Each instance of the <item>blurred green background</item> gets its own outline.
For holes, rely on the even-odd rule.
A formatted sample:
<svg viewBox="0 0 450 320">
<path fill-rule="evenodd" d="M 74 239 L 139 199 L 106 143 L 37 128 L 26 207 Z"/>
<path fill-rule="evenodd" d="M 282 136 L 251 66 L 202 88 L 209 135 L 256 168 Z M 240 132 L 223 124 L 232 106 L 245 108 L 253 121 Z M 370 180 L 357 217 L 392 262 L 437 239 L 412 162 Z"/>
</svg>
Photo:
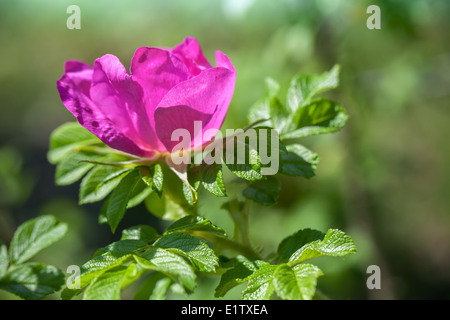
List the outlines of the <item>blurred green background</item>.
<svg viewBox="0 0 450 320">
<path fill-rule="evenodd" d="M 197 38 L 209 60 L 214 63 L 214 50 L 221 50 L 230 57 L 237 71 L 236 89 L 224 128 L 238 128 L 246 125 L 246 110 L 265 93 L 264 78 L 270 76 L 279 81 L 284 91 L 294 73 L 321 73 L 337 63 L 341 64 L 341 86 L 328 95 L 345 106 L 352 118 L 340 133 L 307 138 L 300 141 L 319 154 L 321 160 L 315 177 L 309 180 L 298 178 L 283 178 L 279 204 L 271 208 L 251 207 L 251 241 L 269 253 L 274 250 L 281 239 L 301 228 L 309 227 L 325 231 L 329 228 L 340 228 L 353 237 L 358 247 L 358 254 L 340 259 L 318 258 L 317 263 L 326 273 L 319 280 L 318 289 L 332 299 L 446 299 L 450 298 L 450 95 L 450 2 L 446 0 L 373 1 L 357 0 L 235 0 L 105 1 L 70 0 L 50 1 L 0 0 L 0 239 L 8 244 L 16 227 L 26 220 L 41 214 L 52 214 L 69 224 L 70 231 L 64 240 L 40 253 L 35 260 L 65 269 L 68 265 L 85 263 L 94 250 L 118 239 L 119 234 L 111 235 L 108 226 L 97 224 L 99 205 L 77 206 L 78 184 L 67 187 L 57 187 L 54 183 L 54 168 L 46 160 L 50 132 L 59 125 L 74 119 L 60 101 L 55 82 L 62 75 L 64 60 L 75 59 L 91 63 L 106 53 L 117 55 L 127 67 L 136 49 L 142 46 L 175 46 L 187 35 Z M 220 209 L 221 200 L 202 193 L 202 214 L 233 232 L 226 212 Z M 155 219 L 141 206 L 128 212 L 121 227 L 148 222 L 162 229 L 166 224 Z M 370 30 L 366 27 L 367 7 L 376 3 L 381 9 L 381 30 Z M 77 4 L 81 10 L 81 30 L 70 30 L 66 28 L 67 6 Z M 378 265 L 381 269 L 381 290 L 369 290 L 366 285 L 368 265 Z M 202 280 L 192 299 L 211 299 L 218 278 Z M 224 298 L 239 298 L 239 288 Z M 0 299 L 15 299 L 12 295 L 0 292 Z M 186 297 L 172 295 L 176 300 Z"/>
</svg>

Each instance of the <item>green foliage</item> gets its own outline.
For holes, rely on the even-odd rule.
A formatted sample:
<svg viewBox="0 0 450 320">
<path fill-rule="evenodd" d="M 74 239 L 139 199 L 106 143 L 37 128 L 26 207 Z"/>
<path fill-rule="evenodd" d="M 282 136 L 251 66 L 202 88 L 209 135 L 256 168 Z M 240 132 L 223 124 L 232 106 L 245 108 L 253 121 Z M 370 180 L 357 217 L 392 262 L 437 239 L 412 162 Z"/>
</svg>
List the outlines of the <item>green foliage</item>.
<svg viewBox="0 0 450 320">
<path fill-rule="evenodd" d="M 249 116 L 249 120 L 251 123 L 262 120 L 271 127 L 278 129 L 283 140 L 300 138 L 318 134 L 331 133 L 341 129 L 346 123 L 348 116 L 342 106 L 326 98 L 314 98 L 317 94 L 337 87 L 339 82 L 339 66 L 335 66 L 329 71 L 319 75 L 298 75 L 293 78 L 290 84 L 286 99 L 287 103 L 284 107 L 277 97 L 279 86 L 273 79 L 267 81 L 268 88 L 268 92 L 265 98 L 254 105 L 250 111 Z"/>
<path fill-rule="evenodd" d="M 267 95 L 250 110 L 249 119 L 252 124 L 245 129 L 213 142 L 210 146 L 224 147 L 218 155 L 215 150 L 205 156 L 199 164 L 175 164 L 167 154 L 159 159 L 141 159 L 110 149 L 76 123 L 64 124 L 52 134 L 48 159 L 56 165 L 56 184 L 67 185 L 80 180 L 79 203 L 83 204 L 104 201 L 99 217 L 99 223 L 108 223 L 114 234 L 128 209 L 143 204 L 155 217 L 173 221 L 161 235 L 151 226 L 139 225 L 123 230 L 120 240 L 96 251 L 90 259 L 80 267 L 80 273 L 60 294 L 64 300 L 82 294 L 85 300 L 120 300 L 122 290 L 132 283 L 141 279 L 134 299 L 164 299 L 172 292 L 190 294 L 196 289 L 198 275 L 208 274 L 222 275 L 215 291 L 215 297 L 223 297 L 234 287 L 246 283 L 240 298 L 261 300 L 274 298 L 307 300 L 314 298 L 318 277 L 323 273 L 317 266 L 303 262 L 321 256 L 342 257 L 355 252 L 356 248 L 351 238 L 342 231 L 331 229 L 325 234 L 316 230 L 302 229 L 280 242 L 274 261 L 262 256 L 259 251 L 254 250 L 249 237 L 249 222 L 250 202 L 264 206 L 276 206 L 282 187 L 279 177 L 283 175 L 310 178 L 314 176 L 320 156 L 293 140 L 313 135 L 335 132 L 344 126 L 348 117 L 341 105 L 316 94 L 338 87 L 339 66 L 319 75 L 299 75 L 294 77 L 287 92 L 286 105 L 277 97 L 280 87 L 274 79 L 267 79 Z M 30 236 L 30 230 L 36 224 L 24 225 L 12 241 L 9 257 L 4 246 L 0 246 L 0 275 L 6 273 L 9 284 L 16 278 L 4 267 L 10 262 L 22 262 L 47 245 L 57 240 L 66 230 L 51 219 Z M 239 195 L 227 200 L 221 207 L 229 212 L 235 226 L 233 237 L 229 237 L 224 230 L 198 214 L 198 203 L 203 189 L 220 199 L 228 197 L 225 170 L 232 174 L 237 182 L 234 186 L 242 187 Z M 271 161 L 278 161 L 278 173 L 267 174 Z M 224 164 L 210 163 L 211 157 L 223 159 Z M 230 251 L 236 253 L 230 258 L 226 256 Z M 32 267 L 24 267 L 24 272 Z"/>
<path fill-rule="evenodd" d="M 39 264 L 41 263 L 26 263 L 13 268 L 0 279 L 0 289 L 8 291 L 24 299 L 31 300 L 36 300 L 41 299 L 50 294 L 58 290 L 64 283 L 64 274 L 54 266 Z"/>
<path fill-rule="evenodd" d="M 6 245 L 0 241 L 0 289 L 8 291 L 24 299 L 31 300 L 41 299 L 52 293 L 59 290 L 64 283 L 64 274 L 56 267 L 35 262 L 26 262 L 40 251 L 61 239 L 67 233 L 67 225 L 59 221 L 54 217 L 49 215 L 44 215 L 25 222 L 19 226 L 14 235 L 9 248 L 9 253 Z"/>
<path fill-rule="evenodd" d="M 309 104 L 315 95 L 328 90 L 337 88 L 339 84 L 339 78 L 340 66 L 336 65 L 330 70 L 318 75 L 308 75 L 300 74 L 293 77 L 287 95 L 287 107 L 293 114 L 300 108 Z"/>
<path fill-rule="evenodd" d="M 69 122 L 62 125 L 53 131 L 50 138 L 50 148 L 47 156 L 50 163 L 55 164 L 59 163 L 69 155 L 79 148 L 85 146 L 100 144 L 101 142 L 97 137 L 82 127 L 76 122 Z"/>
<path fill-rule="evenodd" d="M 53 216 L 46 215 L 28 221 L 22 224 L 15 232 L 10 244 L 9 253 L 9 259 L 11 264 L 20 264 L 28 260 L 41 250 L 58 241 L 67 233 L 67 225 L 59 221 Z"/>
<path fill-rule="evenodd" d="M 257 139 L 258 135 L 253 132 L 247 133 L 243 132 L 234 136 L 232 136 L 226 139 L 226 143 L 223 160 L 230 171 L 239 178 L 248 181 L 255 181 L 263 178 L 261 171 L 262 166 L 260 156 L 256 147 L 250 143 L 250 139 Z M 239 154 L 239 150 L 242 150 L 242 155 Z"/>
<path fill-rule="evenodd" d="M 106 204 L 105 212 L 106 222 L 110 225 L 112 233 L 114 233 L 119 223 L 122 219 L 124 215 L 127 208 L 128 203 L 132 196 L 132 194 L 140 180 L 139 172 L 135 170 L 124 177 L 117 186 L 112 193 L 105 204 Z"/>
<path fill-rule="evenodd" d="M 229 266 L 226 271 L 222 275 L 219 283 L 215 290 L 215 296 L 220 297 L 224 296 L 227 292 L 236 286 L 248 280 L 251 275 L 262 266 L 268 264 L 267 262 L 256 260 L 255 261 L 247 259 L 246 257 L 240 255 L 227 264 L 231 266 Z"/>
<path fill-rule="evenodd" d="M 197 270 L 204 272 L 214 272 L 218 263 L 218 259 L 213 250 L 205 243 L 199 239 L 188 234 L 178 233 L 169 233 L 157 240 L 154 245 L 159 248 L 163 248 L 178 254 L 185 255 Z"/>
<path fill-rule="evenodd" d="M 278 266 L 273 275 L 274 286 L 278 295 L 283 299 L 290 300 L 309 300 L 313 298 L 315 291 L 318 277 L 322 275 L 322 271 L 316 266 L 309 264 L 305 264 L 297 265 L 292 268 L 285 264 Z"/>
<path fill-rule="evenodd" d="M 138 240 L 142 241 L 146 243 L 149 243 L 157 239 L 159 236 L 156 230 L 150 226 L 146 225 L 139 225 L 137 226 L 131 227 L 126 229 L 122 231 L 122 235 L 121 240 Z"/>
<path fill-rule="evenodd" d="M 85 300 L 120 300 L 120 293 L 122 288 L 129 284 L 134 280 L 136 280 L 137 273 L 137 269 L 136 264 L 131 264 L 127 266 L 119 266 L 108 270 L 103 273 L 93 281 L 91 283 L 86 289 L 83 298 Z"/>
<path fill-rule="evenodd" d="M 262 266 L 253 272 L 248 278 L 248 283 L 246 289 L 242 293 L 242 299 L 247 300 L 266 300 L 270 298 L 274 291 L 274 278 L 273 274 L 279 267 L 269 264 L 267 264 Z"/>
<path fill-rule="evenodd" d="M 134 298 L 136 300 L 165 300 L 168 290 L 173 283 L 171 279 L 162 273 L 156 272 L 152 272 L 147 278 L 141 286 L 137 292 Z"/>
<path fill-rule="evenodd" d="M 300 138 L 308 136 L 326 133 L 331 133 L 339 130 L 344 126 L 348 118 L 342 106 L 334 102 L 327 99 L 320 98 L 312 101 L 307 105 L 300 108 L 296 111 L 292 117 L 292 129 L 282 133 L 284 139 L 291 139 Z"/>
<path fill-rule="evenodd" d="M 168 228 L 165 234 L 176 232 L 188 233 L 189 234 L 201 233 L 206 234 L 204 233 L 210 234 L 221 237 L 226 237 L 225 231 L 221 228 L 211 223 L 210 219 L 206 219 L 198 216 L 187 216 L 180 219 L 171 224 Z"/>
<path fill-rule="evenodd" d="M 9 262 L 9 260 L 7 248 L 5 244 L 0 240 L 0 278 L 7 273 Z"/>
<path fill-rule="evenodd" d="M 331 229 L 324 235 L 323 239 L 319 239 L 308 243 L 300 247 L 293 253 L 289 259 L 289 264 L 293 265 L 316 257 L 323 256 L 327 256 L 340 257 L 345 256 L 352 253 L 355 253 L 356 249 L 352 239 L 342 231 L 335 229 Z"/>
<path fill-rule="evenodd" d="M 251 182 L 248 187 L 243 190 L 243 196 L 256 202 L 262 205 L 267 206 L 274 205 L 277 201 L 280 191 L 281 186 L 279 182 L 276 178 L 269 176 L 267 179 L 258 181 Z"/>
<path fill-rule="evenodd" d="M 225 184 L 223 176 L 222 166 L 219 164 L 215 164 L 209 165 L 203 164 L 200 166 L 199 177 L 201 182 L 204 188 L 212 194 L 219 197 L 225 197 L 227 196 L 225 188 Z"/>
<path fill-rule="evenodd" d="M 342 257 L 356 252 L 356 248 L 351 238 L 342 231 L 330 229 L 325 235 L 318 230 L 304 229 L 285 239 L 280 244 L 278 250 L 278 259 L 270 263 L 258 260 L 250 260 L 240 257 L 223 275 L 215 293 L 217 297 L 223 296 L 229 290 L 240 283 L 247 282 L 247 286 L 242 293 L 242 299 L 261 300 L 270 299 L 274 293 L 280 298 L 291 300 L 308 300 L 314 297 L 318 277 L 324 273 L 315 265 L 301 263 L 307 260 L 324 255 L 336 257 Z M 283 263 L 286 259 L 289 263 Z M 309 248 L 314 248 L 314 251 Z"/>
<path fill-rule="evenodd" d="M 95 166 L 86 176 L 82 181 L 80 185 L 79 202 L 81 204 L 91 203 L 103 200 L 107 196 L 113 191 L 124 177 L 131 171 L 130 169 L 111 166 Z"/>
<path fill-rule="evenodd" d="M 293 144 L 287 146 L 285 151 L 281 151 L 281 167 L 279 173 L 286 175 L 295 176 L 301 176 L 309 178 L 315 175 L 315 170 L 316 170 L 319 159 L 318 155 L 314 153 L 305 147 L 299 144 Z"/>
</svg>

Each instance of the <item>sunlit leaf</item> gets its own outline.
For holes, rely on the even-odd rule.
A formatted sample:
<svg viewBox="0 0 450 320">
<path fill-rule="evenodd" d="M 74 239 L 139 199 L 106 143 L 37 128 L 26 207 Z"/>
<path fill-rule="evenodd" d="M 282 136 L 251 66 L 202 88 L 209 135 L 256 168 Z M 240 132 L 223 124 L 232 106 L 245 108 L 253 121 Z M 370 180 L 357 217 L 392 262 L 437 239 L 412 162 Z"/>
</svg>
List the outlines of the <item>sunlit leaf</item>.
<svg viewBox="0 0 450 320">
<path fill-rule="evenodd" d="M 337 88 L 339 84 L 339 76 L 340 66 L 336 64 L 331 70 L 320 74 L 309 75 L 299 74 L 292 79 L 287 95 L 287 105 L 288 109 L 291 113 L 295 113 L 299 107 L 303 106 L 309 103 L 314 96 L 324 91 Z"/>
<path fill-rule="evenodd" d="M 131 172 L 131 169 L 122 168 L 111 166 L 101 165 L 97 165 L 85 176 L 80 185 L 79 198 L 79 203 L 83 204 L 95 202 L 102 200 L 115 189 L 120 182 L 127 174 Z"/>
<path fill-rule="evenodd" d="M 292 121 L 294 125 L 294 128 L 288 132 L 281 133 L 282 139 L 289 139 L 300 138 L 313 135 L 329 133 L 335 132 L 344 127 L 349 117 L 341 105 L 330 100 L 321 98 L 321 99 L 314 100 L 309 104 L 298 109 L 294 115 Z"/>
<path fill-rule="evenodd" d="M 216 236 L 226 237 L 225 231 L 221 228 L 215 225 L 208 219 L 197 216 L 186 216 L 176 221 L 169 226 L 164 234 L 167 234 L 175 232 L 194 233 L 199 232 L 210 233 Z"/>
<path fill-rule="evenodd" d="M 27 221 L 18 227 L 11 241 L 9 252 L 9 258 L 11 263 L 18 264 L 25 262 L 43 249 L 60 240 L 67 233 L 67 224 L 62 222 L 50 215 L 45 215 Z"/>
<path fill-rule="evenodd" d="M 199 239 L 188 234 L 180 233 L 169 233 L 157 240 L 154 244 L 154 246 L 166 249 L 182 255 L 186 256 L 199 271 L 208 272 L 214 272 L 216 267 L 218 266 L 218 258 L 210 247 L 205 243 Z"/>
<path fill-rule="evenodd" d="M 236 286 L 248 280 L 248 277 L 252 275 L 254 272 L 268 263 L 260 260 L 250 260 L 242 256 L 237 256 L 232 262 L 232 267 L 222 274 L 221 279 L 218 285 L 215 290 L 215 297 L 222 297 L 230 290 Z"/>
<path fill-rule="evenodd" d="M 286 300 L 310 300 L 313 298 L 316 288 L 318 277 L 324 273 L 316 266 L 309 264 L 301 264 L 297 265 L 292 268 L 285 264 L 279 266 L 274 273 L 274 283 L 277 295 Z"/>
<path fill-rule="evenodd" d="M 271 296 L 275 289 L 273 282 L 274 277 L 274 273 L 278 266 L 276 265 L 267 264 L 262 266 L 258 269 L 253 272 L 248 278 L 248 283 L 246 289 L 242 293 L 242 298 L 245 300 L 268 300 Z"/>
<path fill-rule="evenodd" d="M 138 263 L 142 268 L 160 272 L 165 274 L 170 277 L 173 281 L 178 282 L 185 288 L 186 288 L 188 293 L 191 293 L 194 289 L 196 285 L 196 276 L 191 266 L 180 256 L 168 250 L 162 248 L 152 247 L 141 255 L 140 257 L 136 256 L 134 257 Z"/>
<path fill-rule="evenodd" d="M 74 296 L 79 294 L 85 287 L 103 273 L 115 267 L 119 266 L 132 259 L 132 254 L 139 251 L 145 247 L 146 243 L 138 240 L 121 240 L 111 244 L 104 248 L 97 250 L 92 259 L 87 262 L 80 267 L 80 274 L 78 279 L 74 279 L 70 286 L 75 287 L 77 280 L 79 283 L 79 288 L 67 288 L 62 291 L 61 296 L 65 300 L 70 299 Z"/>
<path fill-rule="evenodd" d="M 139 240 L 144 242 L 147 243 L 151 242 L 157 239 L 159 236 L 157 232 L 153 227 L 146 225 L 139 225 L 137 226 L 131 227 L 126 229 L 122 231 L 122 235 L 121 240 Z"/>
<path fill-rule="evenodd" d="M 101 141 L 94 135 L 84 128 L 77 122 L 67 122 L 54 130 L 51 135 L 50 140 L 50 146 L 49 151 L 47 156 L 50 163 L 55 164 L 61 161 L 65 156 L 81 146 L 95 144 L 101 144 Z"/>
<path fill-rule="evenodd" d="M 25 264 L 19 265 L 7 272 L 0 280 L 0 289 L 8 291 L 26 300 L 36 300 L 44 298 L 46 296 L 59 290 L 64 283 L 65 276 L 60 270 L 53 266 L 45 265 L 38 263 L 27 263 Z"/>
<path fill-rule="evenodd" d="M 312 241 L 302 246 L 291 255 L 288 263 L 292 265 L 317 257 L 323 256 L 342 257 L 356 252 L 356 247 L 351 237 L 345 234 L 344 232 L 337 229 L 329 229 L 323 238 L 323 239 Z"/>
</svg>

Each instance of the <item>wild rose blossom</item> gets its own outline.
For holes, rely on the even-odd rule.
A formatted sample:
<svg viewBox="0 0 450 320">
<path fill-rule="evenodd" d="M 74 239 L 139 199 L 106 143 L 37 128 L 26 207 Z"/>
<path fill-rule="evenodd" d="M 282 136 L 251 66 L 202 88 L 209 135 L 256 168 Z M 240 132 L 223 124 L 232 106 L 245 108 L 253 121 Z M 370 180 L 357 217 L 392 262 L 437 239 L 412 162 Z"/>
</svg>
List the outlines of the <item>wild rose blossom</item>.
<svg viewBox="0 0 450 320">
<path fill-rule="evenodd" d="M 161 153 L 171 152 L 178 142 L 170 139 L 175 129 L 186 129 L 192 137 L 191 144 L 193 149 L 203 142 L 200 136 L 209 129 L 219 130 L 224 120 L 235 88 L 236 72 L 229 58 L 220 51 L 216 51 L 216 67 L 212 67 L 203 54 L 199 45 L 195 38 L 187 37 L 183 42 L 172 49 L 145 47 L 137 49 L 131 61 L 130 74 L 116 56 L 108 54 L 95 60 L 93 67 L 83 62 L 72 60 L 65 62 L 65 72 L 56 84 L 62 101 L 68 110 L 74 114 L 80 124 L 95 135 L 108 146 L 121 151 L 141 157 L 153 157 Z M 202 123 L 202 132 L 194 132 L 194 124 L 197 120 Z"/>
</svg>

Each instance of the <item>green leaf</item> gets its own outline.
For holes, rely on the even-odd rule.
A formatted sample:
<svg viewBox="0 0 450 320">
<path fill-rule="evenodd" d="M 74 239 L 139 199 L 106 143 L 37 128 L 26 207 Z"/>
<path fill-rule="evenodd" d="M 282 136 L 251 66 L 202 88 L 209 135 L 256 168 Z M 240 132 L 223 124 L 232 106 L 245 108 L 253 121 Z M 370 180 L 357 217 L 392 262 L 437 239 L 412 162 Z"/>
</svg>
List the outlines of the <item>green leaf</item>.
<svg viewBox="0 0 450 320">
<path fill-rule="evenodd" d="M 225 188 L 225 184 L 223 179 L 222 164 L 216 164 L 208 165 L 204 163 L 200 167 L 200 171 L 199 173 L 201 182 L 204 188 L 211 193 L 216 196 L 221 197 L 225 197 L 227 196 Z"/>
<path fill-rule="evenodd" d="M 0 278 L 7 272 L 9 264 L 9 260 L 7 248 L 5 244 L 0 240 Z"/>
<path fill-rule="evenodd" d="M 93 255 L 91 260 L 99 256 L 103 255 L 106 257 L 120 258 L 123 256 L 137 252 L 145 248 L 146 244 L 144 241 L 135 239 L 121 239 L 121 240 L 114 242 L 103 248 L 98 249 Z"/>
<path fill-rule="evenodd" d="M 309 300 L 313 298 L 315 291 L 318 277 L 323 274 L 321 270 L 314 265 L 308 264 L 301 264 L 297 265 L 292 268 L 284 263 L 278 267 L 274 273 L 274 283 L 277 295 L 281 298 L 287 300 Z"/>
<path fill-rule="evenodd" d="M 163 192 L 161 199 L 156 192 L 150 194 L 144 201 L 146 208 L 150 212 L 155 216 L 164 220 L 177 220 L 191 213 L 190 208 L 187 208 L 188 204 L 183 200 L 186 205 L 180 204 L 179 201 L 180 199 L 175 198 L 173 195 L 166 192 Z"/>
<path fill-rule="evenodd" d="M 134 188 L 129 200 L 127 204 L 127 208 L 131 208 L 135 207 L 143 202 L 153 191 L 154 190 L 150 187 L 141 179 L 142 180 L 139 180 Z"/>
<path fill-rule="evenodd" d="M 188 203 L 188 204 L 192 206 L 196 204 L 198 200 L 198 191 L 201 183 L 198 171 L 198 167 L 195 167 L 190 170 L 188 170 L 188 183 L 183 183 L 182 188 L 183 186 L 183 191 L 184 197 Z"/>
<path fill-rule="evenodd" d="M 278 266 L 276 265 L 267 264 L 262 266 L 258 269 L 253 272 L 248 278 L 248 283 L 246 289 L 242 293 L 242 299 L 247 300 L 268 300 L 271 296 L 275 289 L 273 282 L 274 277 L 274 273 Z"/>
<path fill-rule="evenodd" d="M 318 155 L 303 146 L 299 144 L 294 144 L 286 146 L 286 151 L 281 151 L 281 167 L 279 173 L 292 176 L 303 176 L 307 178 L 313 177 L 315 173 L 319 159 Z"/>
<path fill-rule="evenodd" d="M 122 235 L 121 240 L 138 240 L 142 241 L 146 243 L 149 243 L 157 239 L 159 236 L 156 230 L 150 226 L 146 225 L 139 225 L 137 226 L 131 227 L 126 229 L 122 231 Z"/>
<path fill-rule="evenodd" d="M 128 202 L 130 199 L 136 186 L 141 180 L 138 170 L 134 170 L 123 178 L 118 185 L 111 194 L 108 199 L 105 215 L 107 223 L 109 224 L 112 232 L 114 233 L 118 225 L 123 218 L 126 211 Z"/>
<path fill-rule="evenodd" d="M 282 139 L 291 139 L 304 137 L 313 135 L 329 133 L 335 132 L 344 127 L 349 117 L 341 105 L 330 100 L 321 98 L 321 99 L 314 100 L 309 104 L 297 110 L 293 117 L 292 121 L 295 125 L 293 129 L 288 132 L 281 133 Z"/>
<path fill-rule="evenodd" d="M 214 272 L 218 264 L 218 258 L 210 247 L 205 243 L 199 239 L 188 234 L 180 233 L 169 233 L 157 240 L 154 244 L 154 246 L 166 249 L 175 253 L 186 256 L 199 271 L 206 272 Z"/>
<path fill-rule="evenodd" d="M 77 181 L 83 177 L 94 165 L 94 164 L 81 161 L 86 160 L 97 160 L 102 158 L 97 154 L 89 153 L 80 151 L 71 153 L 58 164 L 56 168 L 55 175 L 55 183 L 60 186 L 69 185 Z"/>
<path fill-rule="evenodd" d="M 280 87 L 278 83 L 274 79 L 270 78 L 266 78 L 265 80 L 267 91 L 266 96 L 261 100 L 255 103 L 250 109 L 248 116 L 249 123 L 254 123 L 265 119 L 269 119 L 263 123 L 267 125 L 277 128 L 279 128 L 273 125 L 273 121 L 274 109 L 278 109 L 280 102 L 276 97 L 279 91 Z"/>
<path fill-rule="evenodd" d="M 352 239 L 342 231 L 335 229 L 329 229 L 322 240 L 318 240 L 305 244 L 293 253 L 289 259 L 289 264 L 292 265 L 317 257 L 323 256 L 342 257 L 356 252 L 356 248 Z"/>
<path fill-rule="evenodd" d="M 233 266 L 224 273 L 222 275 L 219 283 L 215 290 L 215 297 L 222 297 L 230 290 L 236 286 L 248 280 L 249 276 L 251 276 L 254 272 L 268 263 L 260 260 L 253 261 L 246 258 L 242 256 L 238 256 L 231 262 Z"/>
<path fill-rule="evenodd" d="M 337 88 L 339 84 L 339 73 L 340 69 L 339 65 L 335 65 L 330 71 L 314 75 L 303 75 L 303 74 L 295 76 L 292 80 L 287 95 L 287 105 L 289 112 L 294 113 L 302 106 L 308 104 L 315 95 L 321 92 L 332 89 Z"/>
<path fill-rule="evenodd" d="M 175 232 L 181 232 L 190 234 L 194 234 L 200 232 L 206 233 L 210 233 L 220 237 L 227 237 L 225 231 L 221 228 L 211 223 L 210 219 L 206 219 L 199 216 L 186 216 L 176 221 L 169 226 L 164 234 L 165 235 Z"/>
<path fill-rule="evenodd" d="M 97 250 L 92 259 L 87 262 L 80 267 L 79 288 L 75 289 L 65 288 L 61 294 L 61 296 L 64 300 L 69 299 L 78 294 L 92 281 L 108 270 L 123 264 L 132 258 L 132 254 L 144 249 L 147 243 L 137 240 L 121 240 L 111 244 L 104 248 Z M 70 284 L 72 288 L 76 284 L 75 280 Z"/>
<path fill-rule="evenodd" d="M 130 264 L 128 267 L 124 266 L 118 266 L 114 268 L 110 269 L 103 273 L 97 278 L 87 287 L 83 296 L 83 300 L 120 300 L 120 294 L 123 283 L 127 281 L 127 276 L 131 270 L 136 268 L 136 264 Z"/>
<path fill-rule="evenodd" d="M 0 280 L 0 289 L 6 290 L 24 299 L 31 300 L 36 300 L 41 299 L 54 292 L 59 290 L 64 283 L 64 274 L 54 266 L 45 265 L 37 263 L 27 263 L 16 267 L 5 274 Z"/>
<path fill-rule="evenodd" d="M 82 146 L 94 144 L 101 144 L 102 142 L 94 135 L 84 128 L 77 122 L 69 122 L 60 126 L 53 131 L 50 137 L 50 147 L 47 156 L 50 163 L 55 164 L 59 162 L 74 150 Z"/>
<path fill-rule="evenodd" d="M 262 205 L 268 206 L 273 205 L 277 202 L 281 187 L 279 181 L 275 178 L 271 176 L 268 176 L 267 179 L 258 181 L 251 182 L 248 187 L 243 190 L 243 195 L 247 198 L 252 200 Z"/>
<path fill-rule="evenodd" d="M 269 126 L 273 126 L 271 116 L 270 104 L 270 100 L 266 98 L 264 99 L 256 102 L 250 109 L 248 115 L 248 123 L 250 124 L 255 123 L 262 120 L 267 120 L 262 123 Z"/>
<path fill-rule="evenodd" d="M 127 174 L 131 172 L 131 169 L 104 165 L 97 165 L 85 176 L 80 185 L 79 198 L 79 204 L 93 203 L 102 200 L 115 189 L 120 182 Z"/>
<path fill-rule="evenodd" d="M 165 158 L 166 163 L 173 173 L 183 182 L 182 191 L 185 198 L 188 202 L 191 205 L 195 204 L 198 199 L 198 195 L 197 191 L 199 186 L 199 182 L 196 176 L 188 176 L 188 170 L 189 166 L 184 163 L 179 164 L 175 164 L 169 156 Z"/>
<path fill-rule="evenodd" d="M 155 164 L 155 165 L 153 168 L 153 181 L 154 187 L 160 196 L 163 189 L 163 184 L 164 180 L 163 171 L 160 164 Z"/>
<path fill-rule="evenodd" d="M 132 263 L 130 264 L 129 264 L 122 282 L 121 283 L 121 289 L 123 289 L 127 287 L 134 282 L 139 279 L 144 272 L 136 263 Z"/>
<path fill-rule="evenodd" d="M 177 220 L 187 215 L 194 213 L 195 207 L 189 204 L 185 200 L 185 195 L 183 192 L 183 181 L 178 175 L 179 174 L 183 175 L 183 179 L 187 179 L 187 171 L 184 173 L 178 172 L 177 174 L 175 169 L 164 166 L 164 184 L 162 194 L 160 197 L 157 192 L 153 193 L 147 198 L 145 200 L 145 204 L 149 212 L 158 217 L 165 220 Z"/>
<path fill-rule="evenodd" d="M 305 245 L 312 242 L 317 241 L 321 241 L 325 236 L 325 234 L 319 231 L 306 228 L 308 229 L 303 229 L 298 231 L 292 235 L 287 237 L 280 242 L 277 252 L 278 256 L 278 260 L 281 262 L 287 262 L 292 255 L 292 254 Z"/>
<path fill-rule="evenodd" d="M 246 131 L 239 131 L 235 134 L 226 138 L 225 146 L 225 150 L 223 154 L 223 160 L 233 174 L 242 179 L 249 181 L 254 181 L 262 179 L 264 177 L 261 173 L 261 160 L 258 151 L 258 131 L 250 129 Z"/>
<path fill-rule="evenodd" d="M 67 225 L 54 217 L 49 215 L 45 215 L 27 221 L 18 227 L 12 239 L 9 252 L 10 256 L 10 262 L 13 264 L 19 264 L 26 261 L 43 249 L 60 240 L 67 233 Z"/>
<path fill-rule="evenodd" d="M 163 273 L 170 277 L 174 281 L 180 283 L 189 293 L 193 291 L 196 285 L 196 276 L 191 266 L 180 256 L 168 250 L 162 248 L 152 247 L 140 256 L 134 256 L 139 265 L 145 269 L 156 271 Z"/>
<path fill-rule="evenodd" d="M 141 167 L 141 173 L 143 181 L 150 187 L 155 191 L 157 192 L 160 197 L 163 190 L 163 187 L 164 177 L 162 168 L 160 164 L 156 163 L 155 165 L 148 168 L 146 167 Z"/>
<path fill-rule="evenodd" d="M 159 272 L 152 272 L 149 276 L 144 282 L 139 289 L 135 295 L 134 300 L 165 300 L 167 292 L 171 284 L 173 283 L 171 279 L 165 275 Z"/>
<path fill-rule="evenodd" d="M 290 115 L 286 110 L 284 105 L 276 98 L 270 101 L 270 109 L 272 121 L 272 127 L 277 129 L 281 132 L 282 132 L 286 131 L 289 125 L 289 115 Z"/>
</svg>

